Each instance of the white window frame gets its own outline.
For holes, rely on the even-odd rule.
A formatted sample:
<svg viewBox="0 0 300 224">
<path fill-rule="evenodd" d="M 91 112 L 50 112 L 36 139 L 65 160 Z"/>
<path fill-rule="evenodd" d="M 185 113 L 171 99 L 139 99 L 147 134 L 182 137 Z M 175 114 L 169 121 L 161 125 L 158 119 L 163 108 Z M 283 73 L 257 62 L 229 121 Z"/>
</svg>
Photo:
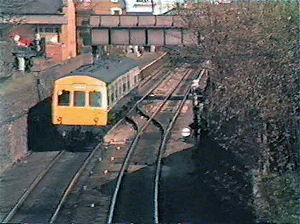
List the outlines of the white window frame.
<svg viewBox="0 0 300 224">
<path fill-rule="evenodd" d="M 109 10 L 111 10 L 111 15 L 115 15 L 114 11 L 119 11 L 119 15 L 122 15 L 122 9 L 118 7 L 113 7 Z"/>
</svg>

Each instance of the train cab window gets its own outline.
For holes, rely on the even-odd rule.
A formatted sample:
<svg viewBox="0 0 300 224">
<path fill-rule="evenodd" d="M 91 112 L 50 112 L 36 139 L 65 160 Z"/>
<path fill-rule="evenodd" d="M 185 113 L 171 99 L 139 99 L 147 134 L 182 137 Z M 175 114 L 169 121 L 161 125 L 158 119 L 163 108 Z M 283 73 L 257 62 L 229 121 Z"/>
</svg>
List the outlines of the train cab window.
<svg viewBox="0 0 300 224">
<path fill-rule="evenodd" d="M 61 106 L 70 106 L 70 91 L 62 90 L 63 91 L 59 91 L 58 94 L 58 105 Z"/>
<path fill-rule="evenodd" d="M 84 107 L 85 105 L 85 92 L 81 91 L 74 91 L 74 106 L 77 107 Z"/>
<path fill-rule="evenodd" d="M 92 107 L 101 107 L 102 105 L 102 96 L 100 92 L 93 91 L 95 92 L 89 92 L 89 105 Z"/>
</svg>

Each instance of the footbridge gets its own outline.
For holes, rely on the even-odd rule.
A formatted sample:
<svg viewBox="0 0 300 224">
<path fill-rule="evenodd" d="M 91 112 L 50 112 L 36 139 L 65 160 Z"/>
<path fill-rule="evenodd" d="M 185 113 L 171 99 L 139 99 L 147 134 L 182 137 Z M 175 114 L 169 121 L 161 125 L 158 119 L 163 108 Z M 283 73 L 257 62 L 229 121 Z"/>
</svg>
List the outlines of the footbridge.
<svg viewBox="0 0 300 224">
<path fill-rule="evenodd" d="M 90 15 L 88 21 L 82 21 L 77 25 L 78 32 L 85 35 L 82 36 L 88 36 L 90 40 L 86 41 L 84 45 L 131 45 L 148 46 L 152 45 L 157 46 L 167 46 L 190 45 L 196 44 L 198 40 L 197 36 L 187 29 L 187 24 L 178 16 L 131 16 L 127 15 L 123 16 L 97 15 Z"/>
</svg>

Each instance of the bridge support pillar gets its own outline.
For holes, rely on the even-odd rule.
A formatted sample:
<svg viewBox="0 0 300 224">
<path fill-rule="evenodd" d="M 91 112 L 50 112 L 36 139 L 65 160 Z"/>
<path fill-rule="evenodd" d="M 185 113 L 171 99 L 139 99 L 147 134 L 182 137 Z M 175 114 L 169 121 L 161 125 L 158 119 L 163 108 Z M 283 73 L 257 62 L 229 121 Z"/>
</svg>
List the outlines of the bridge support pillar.
<svg viewBox="0 0 300 224">
<path fill-rule="evenodd" d="M 134 48 L 134 54 L 138 57 L 142 56 L 141 55 L 138 48 L 138 45 L 134 45 L 133 50 Z"/>
<path fill-rule="evenodd" d="M 132 45 L 128 45 L 126 51 L 127 49 L 127 54 L 132 53 L 132 47 L 133 49 Z"/>
<path fill-rule="evenodd" d="M 150 47 L 150 52 L 155 52 L 155 47 L 156 46 L 152 45 Z"/>
<path fill-rule="evenodd" d="M 25 71 L 25 61 L 24 57 L 19 56 L 17 57 L 18 63 L 18 70 L 21 71 Z"/>
</svg>

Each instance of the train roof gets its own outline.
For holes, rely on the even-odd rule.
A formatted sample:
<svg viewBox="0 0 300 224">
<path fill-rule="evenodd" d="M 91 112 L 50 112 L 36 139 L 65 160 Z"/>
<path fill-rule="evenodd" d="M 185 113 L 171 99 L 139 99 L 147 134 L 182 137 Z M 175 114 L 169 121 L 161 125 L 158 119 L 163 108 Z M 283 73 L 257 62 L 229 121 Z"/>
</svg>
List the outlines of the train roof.
<svg viewBox="0 0 300 224">
<path fill-rule="evenodd" d="M 138 62 L 132 59 L 128 58 L 112 58 L 108 59 L 102 59 L 98 61 L 94 64 L 93 65 L 85 66 L 71 73 L 72 76 L 89 76 L 100 80 L 106 83 L 110 83 L 117 79 L 119 77 L 126 73 L 134 68 L 139 66 Z"/>
</svg>

